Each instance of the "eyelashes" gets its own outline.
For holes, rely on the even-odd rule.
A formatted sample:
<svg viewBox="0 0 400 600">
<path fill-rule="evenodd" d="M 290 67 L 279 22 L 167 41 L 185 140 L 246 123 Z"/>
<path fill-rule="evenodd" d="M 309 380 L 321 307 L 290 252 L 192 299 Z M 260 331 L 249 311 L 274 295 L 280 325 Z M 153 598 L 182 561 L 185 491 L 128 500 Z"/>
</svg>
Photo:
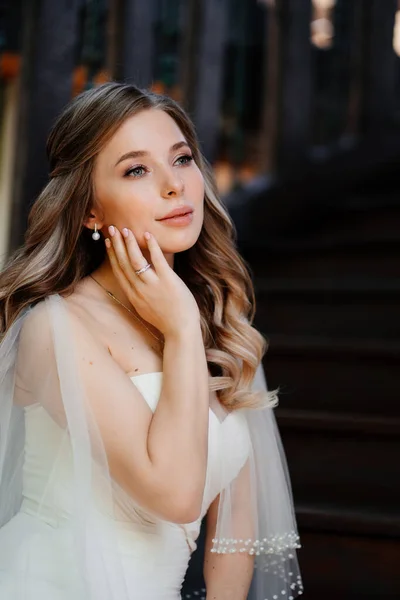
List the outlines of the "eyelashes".
<svg viewBox="0 0 400 600">
<path fill-rule="evenodd" d="M 145 166 L 141 165 L 137 166 L 129 169 L 125 172 L 124 177 L 128 177 L 131 176 L 135 178 L 137 178 L 143 176 L 145 172 L 149 172 L 148 171 Z"/>
<path fill-rule="evenodd" d="M 144 176 L 150 170 L 144 165 L 139 165 L 130 168 L 124 173 L 124 177 L 128 177 L 139 178 Z M 174 164 L 180 166 L 188 166 L 193 160 L 193 156 L 187 154 L 180 157 L 176 160 Z"/>
<path fill-rule="evenodd" d="M 181 165 L 185 165 L 190 164 L 193 160 L 193 156 L 187 154 L 178 158 L 176 162 L 182 160 L 186 161 L 184 163 L 180 163 Z"/>
</svg>

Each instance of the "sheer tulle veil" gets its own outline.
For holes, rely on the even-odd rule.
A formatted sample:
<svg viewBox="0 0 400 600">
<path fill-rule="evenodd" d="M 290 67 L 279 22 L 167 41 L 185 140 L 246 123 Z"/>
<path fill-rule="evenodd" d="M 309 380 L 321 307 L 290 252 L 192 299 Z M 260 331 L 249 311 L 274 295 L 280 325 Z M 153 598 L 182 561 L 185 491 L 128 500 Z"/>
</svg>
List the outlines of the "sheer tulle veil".
<svg viewBox="0 0 400 600">
<path fill-rule="evenodd" d="M 33 308 L 25 310 L 9 329 L 0 346 L 0 527 L 8 527 L 13 518 L 22 508 L 35 518 L 13 538 L 12 548 L 0 549 L 0 591 L 5 590 L 4 597 L 22 600 L 34 577 L 37 578 L 37 558 L 30 553 L 29 540 L 34 536 L 42 536 L 43 553 L 55 556 L 69 578 L 69 600 L 131 600 L 136 597 L 127 587 L 120 559 L 116 511 L 128 520 L 133 501 L 110 477 L 105 450 L 79 372 L 75 354 L 76 341 L 73 336 L 66 301 L 54 294 Z M 221 469 L 219 514 L 212 552 L 223 554 L 248 553 L 255 556 L 255 571 L 250 596 L 252 600 L 291 600 L 303 591 L 296 555 L 299 545 L 288 473 L 272 406 L 253 410 L 241 410 L 241 418 L 246 421 L 249 451 L 248 460 L 233 481 L 227 481 L 223 463 Z M 48 427 L 57 432 L 55 445 L 47 466 L 48 482 L 38 497 L 27 498 L 23 497 L 25 446 L 31 442 L 26 424 L 27 416 L 32 420 L 39 412 L 48 422 Z M 56 519 L 49 509 L 55 499 L 51 497 L 54 481 L 58 476 L 61 463 L 68 470 L 72 488 L 65 491 L 65 497 L 56 499 L 62 508 Z M 235 453 L 235 440 L 224 438 L 225 428 L 221 428 L 221 443 L 225 452 Z M 253 383 L 256 389 L 267 389 L 261 367 Z M 42 577 L 47 580 L 52 574 L 44 572 Z M 39 339 L 41 352 L 35 352 Z"/>
</svg>

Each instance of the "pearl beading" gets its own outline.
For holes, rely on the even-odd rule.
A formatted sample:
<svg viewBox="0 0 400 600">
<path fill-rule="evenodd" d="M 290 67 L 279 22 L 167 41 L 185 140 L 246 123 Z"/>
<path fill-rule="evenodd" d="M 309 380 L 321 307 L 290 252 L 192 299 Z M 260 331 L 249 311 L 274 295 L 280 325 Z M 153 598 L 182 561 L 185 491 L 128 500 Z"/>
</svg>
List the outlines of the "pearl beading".
<svg viewBox="0 0 400 600">
<path fill-rule="evenodd" d="M 197 600 L 206 600 L 206 590 L 207 589 L 203 588 L 201 590 L 197 591 L 198 590 L 191 592 L 193 593 L 186 593 L 182 596 L 182 600 L 190 600 L 194 598 Z"/>
<path fill-rule="evenodd" d="M 246 539 L 222 538 L 216 538 L 212 539 L 213 547 L 210 552 L 221 554 L 238 553 L 246 553 L 258 556 L 262 554 L 279 554 L 291 549 L 297 549 L 301 547 L 300 543 L 300 539 L 297 533 L 293 531 L 280 535 L 274 535 L 259 539 L 253 540 L 250 538 Z M 293 557 L 289 554 L 288 558 Z"/>
<path fill-rule="evenodd" d="M 211 552 L 219 554 L 230 554 L 241 553 L 255 556 L 256 560 L 254 568 L 268 577 L 272 577 L 271 582 L 271 593 L 262 600 L 293 600 L 298 596 L 302 595 L 304 590 L 301 577 L 295 567 L 295 550 L 301 548 L 300 539 L 296 531 L 292 531 L 279 535 L 272 535 L 259 539 L 214 538 Z"/>
</svg>

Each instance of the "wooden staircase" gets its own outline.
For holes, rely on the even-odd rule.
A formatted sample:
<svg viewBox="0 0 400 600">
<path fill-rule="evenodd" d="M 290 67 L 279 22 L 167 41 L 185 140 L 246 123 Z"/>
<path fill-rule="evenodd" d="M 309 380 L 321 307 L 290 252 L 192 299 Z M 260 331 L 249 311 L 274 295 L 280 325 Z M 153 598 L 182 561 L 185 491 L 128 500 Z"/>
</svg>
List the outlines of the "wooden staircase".
<svg viewBox="0 0 400 600">
<path fill-rule="evenodd" d="M 239 246 L 253 273 L 257 299 L 256 325 L 270 341 L 264 362 L 269 388 L 280 387 L 280 405 L 276 412 L 291 475 L 302 546 L 299 556 L 305 587 L 304 600 L 392 600 L 400 598 L 400 489 L 398 482 L 400 471 L 400 188 L 397 165 L 400 154 L 400 145 L 390 140 L 373 153 L 370 143 L 319 166 L 313 165 L 309 171 L 291 182 L 260 186 L 258 192 L 242 190 L 226 200 L 237 228 Z M 202 539 L 189 567 L 183 598 L 202 597 Z"/>
<path fill-rule="evenodd" d="M 347 156 L 348 168 L 343 169 L 343 158 L 308 173 L 290 184 L 276 185 L 247 200 L 242 210 L 234 201 L 231 210 L 239 231 L 239 245 L 253 272 L 258 303 L 256 324 L 270 341 L 264 364 L 270 389 L 280 387 L 280 406 L 276 412 L 289 464 L 303 548 L 299 553 L 305 584 L 305 600 L 400 598 L 400 487 L 398 483 L 400 472 L 400 188 L 397 171 L 399 148 L 390 147 L 389 157 L 363 167 L 359 154 Z M 240 218 L 245 209 L 245 228 Z"/>
</svg>

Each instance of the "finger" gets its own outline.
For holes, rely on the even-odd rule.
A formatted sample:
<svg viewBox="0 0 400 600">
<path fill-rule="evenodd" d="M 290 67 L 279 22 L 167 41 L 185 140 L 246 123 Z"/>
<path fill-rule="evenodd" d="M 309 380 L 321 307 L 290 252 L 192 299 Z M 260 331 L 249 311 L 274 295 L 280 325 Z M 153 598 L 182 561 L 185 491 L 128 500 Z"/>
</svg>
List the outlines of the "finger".
<svg viewBox="0 0 400 600">
<path fill-rule="evenodd" d="M 136 277 L 139 277 L 143 281 L 147 283 L 154 280 L 152 279 L 156 277 L 155 271 L 152 268 L 148 269 L 142 273 L 138 274 L 137 272 L 149 263 L 143 255 L 142 251 L 139 246 L 135 236 L 130 229 L 125 228 L 122 230 L 127 251 L 131 264 L 135 272 Z"/>
<path fill-rule="evenodd" d="M 125 293 L 129 296 L 132 292 L 133 286 L 131 282 L 127 278 L 120 266 L 113 246 L 110 239 L 106 238 L 105 243 L 109 260 L 112 270 L 118 282 Z"/>
<path fill-rule="evenodd" d="M 125 228 L 121 231 L 123 231 L 124 239 L 129 259 L 134 270 L 137 271 L 147 265 L 147 261 L 143 255 L 142 251 L 139 246 L 135 236 L 130 229 Z"/>
<path fill-rule="evenodd" d="M 122 235 L 116 227 L 109 228 L 109 229 L 112 246 L 119 266 L 125 276 L 130 282 L 134 283 L 135 278 L 137 277 L 134 272 L 134 268 L 131 263 Z"/>
<path fill-rule="evenodd" d="M 168 263 L 158 243 L 153 235 L 148 232 L 147 231 L 144 235 L 150 254 L 152 263 L 156 272 L 159 273 L 169 267 Z"/>
</svg>

